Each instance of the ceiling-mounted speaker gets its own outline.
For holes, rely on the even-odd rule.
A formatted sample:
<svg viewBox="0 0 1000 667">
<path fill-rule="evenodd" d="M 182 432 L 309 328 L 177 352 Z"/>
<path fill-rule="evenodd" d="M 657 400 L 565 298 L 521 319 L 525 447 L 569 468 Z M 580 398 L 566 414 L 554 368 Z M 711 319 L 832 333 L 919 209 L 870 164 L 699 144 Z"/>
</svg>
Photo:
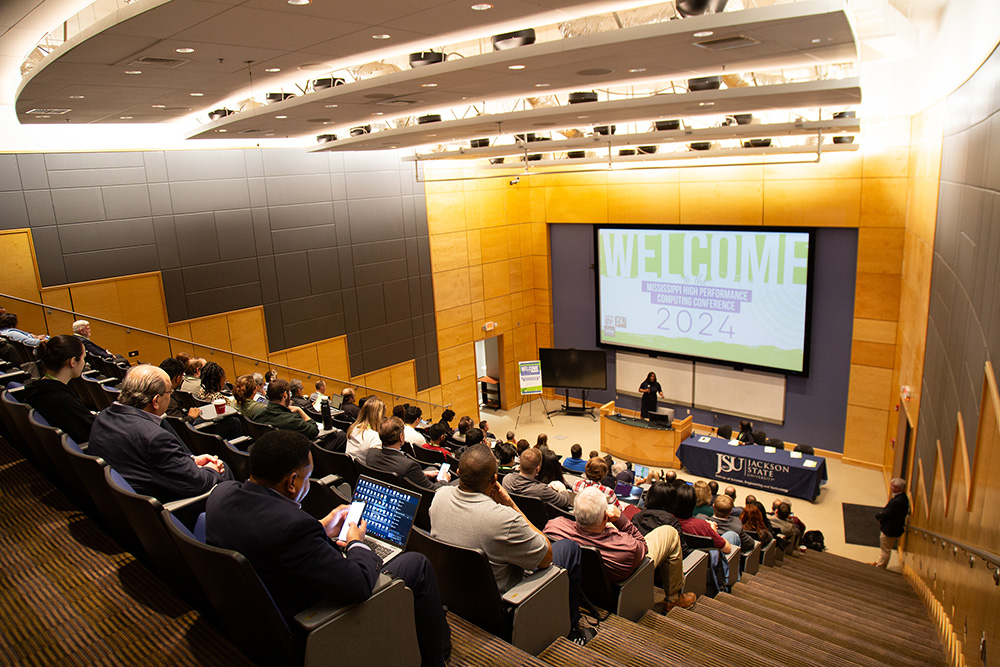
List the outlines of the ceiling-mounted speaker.
<svg viewBox="0 0 1000 667">
<path fill-rule="evenodd" d="M 636 154 L 636 150 L 634 149 L 627 149 L 623 148 L 619 150 L 619 156 L 631 156 Z"/>
<path fill-rule="evenodd" d="M 526 29 L 517 31 L 495 35 L 490 38 L 495 51 L 510 49 L 535 43 L 536 37 L 534 29 Z"/>
<path fill-rule="evenodd" d="M 854 142 L 854 136 L 833 136 L 833 144 L 850 144 Z"/>
<path fill-rule="evenodd" d="M 675 7 L 678 14 L 682 17 L 700 16 L 707 12 L 710 4 L 709 0 L 675 0 Z"/>
<path fill-rule="evenodd" d="M 424 51 L 409 54 L 409 63 L 412 69 L 413 68 L 444 62 L 446 59 L 446 54 L 444 53 L 429 51 Z"/>
<path fill-rule="evenodd" d="M 361 126 L 357 126 L 350 128 L 349 133 L 352 136 L 360 136 L 371 132 L 371 125 L 365 125 Z"/>
<path fill-rule="evenodd" d="M 711 76 L 707 77 L 701 77 L 693 78 L 688 80 L 688 87 L 689 91 L 693 92 L 711 90 L 718 90 L 721 86 L 722 80 L 722 76 Z"/>
<path fill-rule="evenodd" d="M 582 158 L 586 157 L 586 151 L 582 150 L 576 150 L 574 151 L 567 151 L 567 157 L 574 159 Z"/>
<path fill-rule="evenodd" d="M 325 143 L 337 140 L 337 134 L 321 134 L 316 137 L 318 143 Z"/>
<path fill-rule="evenodd" d="M 489 159 L 489 164 L 494 165 L 503 164 L 505 159 L 504 157 L 495 157 Z"/>
<path fill-rule="evenodd" d="M 695 151 L 705 151 L 710 150 L 711 146 L 711 142 L 707 141 L 700 142 L 693 142 L 688 145 L 689 149 Z"/>
<path fill-rule="evenodd" d="M 856 111 L 850 110 L 852 111 L 844 111 L 838 112 L 833 114 L 833 118 L 837 119 L 856 118 Z"/>
<path fill-rule="evenodd" d="M 441 114 L 427 114 L 422 116 L 418 117 L 417 122 L 419 124 L 424 124 L 436 122 L 441 122 Z"/>
<path fill-rule="evenodd" d="M 529 161 L 540 161 L 542 158 L 542 154 L 530 154 L 526 156 L 526 160 Z"/>
<path fill-rule="evenodd" d="M 296 96 L 291 93 L 275 92 L 271 92 L 273 93 L 268 93 L 264 96 L 268 103 L 283 101 L 284 100 Z"/>
<path fill-rule="evenodd" d="M 760 138 L 756 139 L 745 140 L 741 143 L 744 148 L 753 148 L 770 147 L 772 143 L 771 138 Z"/>
<path fill-rule="evenodd" d="M 733 117 L 738 125 L 747 125 L 752 123 L 753 119 L 753 113 L 746 113 L 744 114 L 734 114 Z"/>
<path fill-rule="evenodd" d="M 236 112 L 227 108 L 221 108 L 212 111 L 208 113 L 208 117 L 212 120 L 216 120 L 233 114 Z"/>
<path fill-rule="evenodd" d="M 654 122 L 654 126 L 657 131 L 678 130 L 680 129 L 680 120 L 674 119 L 670 120 L 659 120 Z"/>
<path fill-rule="evenodd" d="M 588 102 L 594 102 L 598 101 L 598 94 L 593 91 L 587 91 L 585 92 L 573 92 L 569 94 L 568 100 L 569 104 L 574 104 Z"/>
<path fill-rule="evenodd" d="M 345 85 L 345 81 L 343 78 L 335 77 L 316 78 L 313 82 L 313 91 L 318 90 L 327 89 L 336 86 Z"/>
<path fill-rule="evenodd" d="M 653 145 L 649 145 L 645 146 L 637 146 L 638 154 L 653 154 L 657 152 L 659 146 Z"/>
<path fill-rule="evenodd" d="M 595 134 L 606 135 L 615 134 L 616 130 L 616 125 L 611 125 L 609 126 L 595 126 L 593 130 Z"/>
<path fill-rule="evenodd" d="M 470 146 L 473 148 L 483 148 L 489 146 L 489 138 L 480 138 L 478 139 L 474 139 L 470 140 Z"/>
</svg>

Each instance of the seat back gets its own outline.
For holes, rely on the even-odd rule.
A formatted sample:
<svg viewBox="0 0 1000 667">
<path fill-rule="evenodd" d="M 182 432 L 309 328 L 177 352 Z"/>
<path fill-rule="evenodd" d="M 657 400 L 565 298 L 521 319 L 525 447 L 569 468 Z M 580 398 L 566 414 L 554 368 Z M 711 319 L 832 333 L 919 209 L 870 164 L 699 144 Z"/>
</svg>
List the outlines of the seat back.
<svg viewBox="0 0 1000 667">
<path fill-rule="evenodd" d="M 62 483 L 61 487 L 75 501 L 84 503 L 89 502 L 89 497 L 82 483 L 70 463 L 62 447 L 61 441 L 62 431 L 48 424 L 41 415 L 32 409 L 29 413 L 29 422 L 47 459 L 52 463 L 54 469 Z"/>
<path fill-rule="evenodd" d="M 600 551 L 594 546 L 581 546 L 581 575 L 582 591 L 594 605 L 608 611 L 615 611 L 617 607 L 617 593 L 604 565 Z"/>
<path fill-rule="evenodd" d="M 19 437 L 35 465 L 47 475 L 51 475 L 53 471 L 52 465 L 41 446 L 37 436 L 30 425 L 29 418 L 30 406 L 20 401 L 15 394 L 8 390 L 4 390 L 0 399 L 11 420 L 12 432 Z"/>
<path fill-rule="evenodd" d="M 197 454 L 207 454 L 218 457 L 232 470 L 234 478 L 242 482 L 249 478 L 249 454 L 238 449 L 219 435 L 198 429 L 192 424 L 185 422 L 183 426 L 186 438 L 190 444 L 191 451 Z"/>
<path fill-rule="evenodd" d="M 807 455 L 815 455 L 815 450 L 813 446 L 801 444 L 797 444 L 794 448 L 794 452 L 800 452 Z"/>
<path fill-rule="evenodd" d="M 253 421 L 245 418 L 244 425 L 250 437 L 256 441 L 270 431 L 275 430 L 274 426 Z"/>
<path fill-rule="evenodd" d="M 422 529 L 414 527 L 411 531 L 407 549 L 424 554 L 431 562 L 437 575 L 442 604 L 452 612 L 506 641 L 511 641 L 512 622 L 503 605 L 489 561 L 482 550 L 457 546 L 433 537 Z"/>
<path fill-rule="evenodd" d="M 180 417 L 165 415 L 162 417 L 171 427 L 188 449 L 194 454 L 201 454 L 208 452 L 197 451 L 197 443 L 193 442 L 186 427 L 187 421 Z"/>
<path fill-rule="evenodd" d="M 11 444 L 15 446 L 22 454 L 26 454 L 30 451 L 27 444 L 21 435 L 20 430 L 14 418 L 12 411 L 8 409 L 9 401 L 13 402 L 17 400 L 12 396 L 8 399 L 9 390 L 0 388 L 0 419 L 3 423 L 5 432 L 9 436 Z"/>
<path fill-rule="evenodd" d="M 683 538 L 690 548 L 695 549 L 712 549 L 716 548 L 713 539 L 710 537 L 690 534 L 685 532 L 683 534 Z"/>
<path fill-rule="evenodd" d="M 10 339 L 5 339 L 15 351 L 20 359 L 21 364 L 35 362 L 34 353 L 34 349 L 21 343 L 21 342 Z"/>
<path fill-rule="evenodd" d="M 246 481 L 250 475 L 250 464 L 249 460 L 250 456 L 248 452 L 239 449 L 228 441 L 224 440 L 222 442 L 225 448 L 224 453 L 221 457 L 226 465 L 230 467 L 234 478 L 240 481 Z"/>
<path fill-rule="evenodd" d="M 428 531 L 430 530 L 430 524 L 429 509 L 435 495 L 435 491 L 422 488 L 407 478 L 402 478 L 402 486 L 408 490 L 420 495 L 420 499 L 414 519 L 414 525 Z"/>
<path fill-rule="evenodd" d="M 109 395 L 105 392 L 103 383 L 97 379 L 81 376 L 82 383 L 91 398 L 91 402 L 94 410 L 99 411 L 104 409 L 110 406 L 111 402 Z"/>
<path fill-rule="evenodd" d="M 190 392 L 175 389 L 174 394 L 182 407 L 187 411 L 192 408 L 199 407 L 198 403 Z"/>
<path fill-rule="evenodd" d="M 97 405 L 93 396 L 89 388 L 86 374 L 79 377 L 71 378 L 68 385 L 77 395 L 89 410 L 98 411 L 100 410 Z"/>
<path fill-rule="evenodd" d="M 412 447 L 412 455 L 417 461 L 426 465 L 442 465 L 446 460 L 446 455 L 440 451 L 428 449 L 419 446 L 417 447 Z"/>
<path fill-rule="evenodd" d="M 361 475 L 366 475 L 380 481 L 397 486 L 402 486 L 403 482 L 402 477 L 393 472 L 384 471 L 372 468 L 359 461 L 354 461 Z"/>
<path fill-rule="evenodd" d="M 360 474 L 354 459 L 347 454 L 327 451 L 315 443 L 311 443 L 314 465 L 314 476 L 321 477 L 332 474 L 340 477 L 354 490 Z"/>
<path fill-rule="evenodd" d="M 534 526 L 540 530 L 544 530 L 545 526 L 548 521 L 548 513 L 546 509 L 546 503 L 537 498 L 510 493 L 511 498 L 525 516 Z"/>
<path fill-rule="evenodd" d="M 301 663 L 301 655 L 289 628 L 260 579 L 247 559 L 238 552 L 211 546 L 198 541 L 182 522 L 167 510 L 162 510 L 160 516 L 162 522 L 180 553 L 194 574 L 209 602 L 217 613 L 227 637 L 250 658 L 261 665 L 288 665 Z"/>
<path fill-rule="evenodd" d="M 557 507 L 557 506 L 551 503 L 545 503 L 545 508 L 548 519 L 563 517 L 575 520 L 575 515 L 571 511 Z"/>
<path fill-rule="evenodd" d="M 99 515 L 97 519 L 101 521 L 112 536 L 128 549 L 135 549 L 139 546 L 127 519 L 106 481 L 104 470 L 108 466 L 103 459 L 85 454 L 67 435 L 63 434 L 61 443 L 69 462 L 97 510 Z"/>
</svg>

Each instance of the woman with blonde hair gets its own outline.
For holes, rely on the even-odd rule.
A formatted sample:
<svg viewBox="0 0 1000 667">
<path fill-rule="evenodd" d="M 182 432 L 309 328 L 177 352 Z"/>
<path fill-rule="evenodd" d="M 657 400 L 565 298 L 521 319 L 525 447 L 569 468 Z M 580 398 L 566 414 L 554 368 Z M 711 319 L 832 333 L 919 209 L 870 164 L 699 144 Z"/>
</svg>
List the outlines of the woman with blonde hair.
<svg viewBox="0 0 1000 667">
<path fill-rule="evenodd" d="M 707 483 L 701 480 L 694 482 L 694 489 L 696 501 L 696 506 L 693 511 L 693 516 L 704 515 L 710 517 L 714 515 L 713 499 L 711 490 Z"/>
<path fill-rule="evenodd" d="M 347 441 L 346 453 L 361 462 L 365 462 L 368 450 L 374 447 L 381 447 L 381 440 L 379 436 L 379 427 L 385 415 L 385 403 L 377 397 L 371 396 L 364 401 L 357 418 L 347 430 Z"/>
</svg>

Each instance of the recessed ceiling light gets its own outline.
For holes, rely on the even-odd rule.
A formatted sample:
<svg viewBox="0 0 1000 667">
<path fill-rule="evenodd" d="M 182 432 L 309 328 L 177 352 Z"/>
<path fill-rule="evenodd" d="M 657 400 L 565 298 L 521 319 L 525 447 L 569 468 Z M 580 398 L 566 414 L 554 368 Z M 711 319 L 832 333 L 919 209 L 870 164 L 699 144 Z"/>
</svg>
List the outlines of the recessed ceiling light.
<svg viewBox="0 0 1000 667">
<path fill-rule="evenodd" d="M 550 84 L 546 83 L 537 83 L 536 82 L 535 87 L 541 88 L 550 86 Z"/>
<path fill-rule="evenodd" d="M 307 5 L 311 3 L 311 0 L 287 0 L 287 4 L 298 6 Z"/>
<path fill-rule="evenodd" d="M 190 93 L 190 96 L 195 97 L 199 97 L 204 96 L 204 93 L 198 92 L 194 92 Z"/>
<path fill-rule="evenodd" d="M 582 115 L 577 117 L 579 118 L 577 119 L 585 119 L 589 117 L 590 116 Z"/>
<path fill-rule="evenodd" d="M 711 36 L 715 33 L 712 31 L 700 31 L 693 34 L 694 37 L 706 37 Z"/>
<path fill-rule="evenodd" d="M 477 11 L 485 11 L 493 8 L 493 5 L 488 3 L 478 3 L 471 6 L 471 9 Z"/>
<path fill-rule="evenodd" d="M 195 52 L 195 48 L 186 47 L 176 48 L 175 51 L 176 53 L 187 54 Z"/>
<path fill-rule="evenodd" d="M 811 43 L 816 44 L 821 43 L 822 40 L 820 38 L 816 38 L 811 40 Z"/>
<path fill-rule="evenodd" d="M 427 137 L 431 138 L 435 138 L 438 136 L 435 134 L 428 134 Z"/>
<path fill-rule="evenodd" d="M 227 129 L 218 129 L 215 131 L 222 133 L 226 133 L 227 131 Z"/>
<path fill-rule="evenodd" d="M 326 107 L 324 108 L 335 108 L 339 106 L 336 104 L 328 104 L 324 106 Z"/>
<path fill-rule="evenodd" d="M 129 120 L 133 118 L 132 116 L 120 116 L 120 119 L 123 120 Z"/>
<path fill-rule="evenodd" d="M 86 97 L 82 95 L 72 95 L 71 94 L 70 99 L 83 99 Z"/>
<path fill-rule="evenodd" d="M 126 70 L 124 73 L 128 75 L 139 75 L 143 73 L 139 70 Z"/>
<path fill-rule="evenodd" d="M 331 125 L 335 123 L 332 121 L 326 121 L 322 123 L 324 124 L 322 125 Z"/>
<path fill-rule="evenodd" d="M 439 85 L 435 83 L 423 83 L 425 84 L 421 84 L 421 87 L 427 88 L 431 88 L 436 87 Z"/>
<path fill-rule="evenodd" d="M 276 115 L 275 118 L 278 119 L 287 119 L 287 115 Z"/>
<path fill-rule="evenodd" d="M 273 67 L 271 68 L 267 68 L 266 67 L 265 72 L 272 73 L 280 72 L 282 70 L 279 68 Z"/>
<path fill-rule="evenodd" d="M 166 108 L 166 105 L 160 104 L 155 104 L 150 106 L 152 106 L 152 108 Z"/>
<path fill-rule="evenodd" d="M 379 116 L 383 115 L 383 112 L 375 112 L 371 115 L 378 116 Z"/>
<path fill-rule="evenodd" d="M 48 115 L 36 115 L 35 118 L 38 119 L 46 119 L 51 117 Z"/>
<path fill-rule="evenodd" d="M 701 107 L 705 107 L 714 106 L 715 102 L 700 102 L 699 105 Z"/>
<path fill-rule="evenodd" d="M 381 34 L 376 34 L 372 35 L 372 38 L 378 40 L 385 40 L 390 39 L 391 35 L 383 33 Z"/>
<path fill-rule="evenodd" d="M 638 73 L 645 72 L 647 68 L 634 68 L 629 70 L 630 73 Z"/>
<path fill-rule="evenodd" d="M 521 70 L 525 69 L 525 65 L 517 64 L 513 65 L 508 66 L 508 69 L 513 70 Z"/>
</svg>

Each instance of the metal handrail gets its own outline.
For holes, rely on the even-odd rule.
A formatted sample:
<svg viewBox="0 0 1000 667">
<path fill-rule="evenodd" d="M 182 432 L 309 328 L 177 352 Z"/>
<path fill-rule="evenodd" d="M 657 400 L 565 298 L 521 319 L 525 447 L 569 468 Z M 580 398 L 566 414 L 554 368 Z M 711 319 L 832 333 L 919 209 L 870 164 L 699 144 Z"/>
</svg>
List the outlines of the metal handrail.
<svg viewBox="0 0 1000 667">
<path fill-rule="evenodd" d="M 180 343 L 209 350 L 251 361 L 258 365 L 263 364 L 268 368 L 279 368 L 297 374 L 304 374 L 309 380 L 314 376 L 333 383 L 357 389 L 389 395 L 395 400 L 400 399 L 412 402 L 440 408 L 450 407 L 452 403 L 439 404 L 369 386 L 355 382 L 323 375 L 317 372 L 300 369 L 243 354 L 165 334 L 119 323 L 99 317 L 64 309 L 48 304 L 38 302 L 8 294 L 0 293 L 0 298 L 12 300 L 42 308 L 44 314 L 50 314 L 55 311 L 70 315 L 77 319 L 85 319 L 123 328 L 127 334 L 134 331 Z M 46 319 L 46 328 L 48 331 L 48 324 Z"/>
<path fill-rule="evenodd" d="M 943 548 L 948 544 L 952 545 L 953 554 L 957 555 L 959 549 L 963 550 L 969 557 L 969 567 L 974 567 L 976 557 L 986 562 L 987 568 L 992 571 L 995 585 L 1000 586 L 1000 555 L 967 544 L 933 531 L 907 524 L 906 530 L 922 533 L 925 539 L 930 538 L 935 545 L 939 539 Z"/>
</svg>

